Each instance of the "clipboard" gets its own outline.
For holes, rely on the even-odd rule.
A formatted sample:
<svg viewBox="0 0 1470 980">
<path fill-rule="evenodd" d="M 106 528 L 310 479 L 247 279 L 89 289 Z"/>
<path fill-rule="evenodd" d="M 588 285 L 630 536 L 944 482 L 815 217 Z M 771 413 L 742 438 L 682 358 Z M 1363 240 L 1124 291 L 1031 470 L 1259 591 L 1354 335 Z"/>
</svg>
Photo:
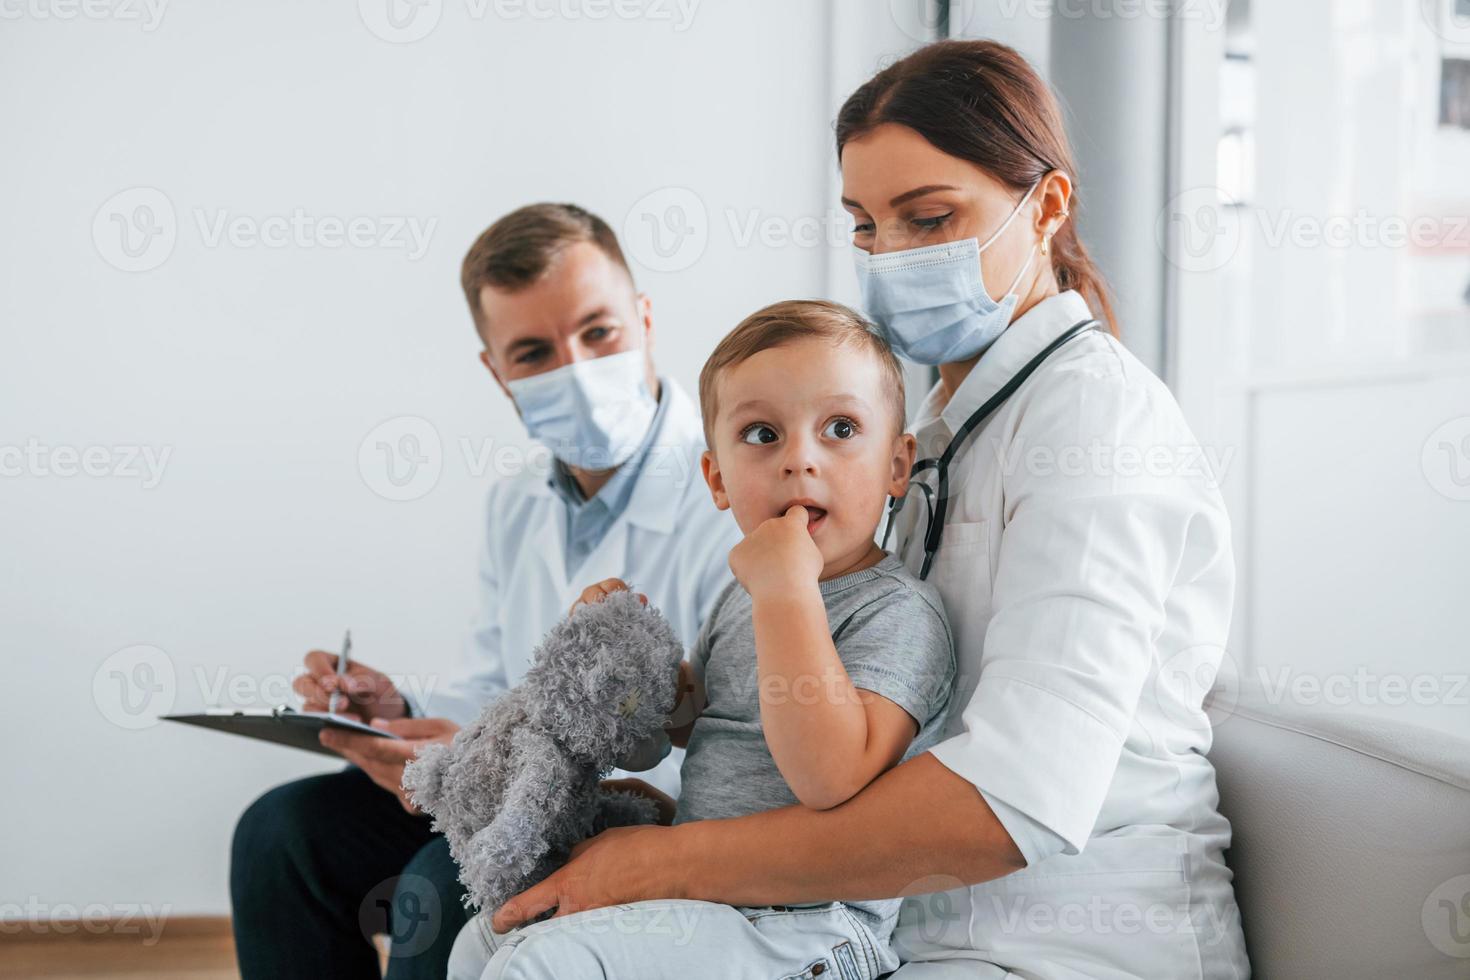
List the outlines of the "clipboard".
<svg viewBox="0 0 1470 980">
<path fill-rule="evenodd" d="M 300 712 L 289 706 L 284 705 L 271 708 L 241 709 L 210 709 L 202 713 L 163 715 L 159 719 L 206 728 L 289 746 L 324 755 L 341 756 L 318 742 L 319 732 L 327 728 L 398 740 L 400 736 L 377 729 L 346 716 L 321 712 Z"/>
</svg>

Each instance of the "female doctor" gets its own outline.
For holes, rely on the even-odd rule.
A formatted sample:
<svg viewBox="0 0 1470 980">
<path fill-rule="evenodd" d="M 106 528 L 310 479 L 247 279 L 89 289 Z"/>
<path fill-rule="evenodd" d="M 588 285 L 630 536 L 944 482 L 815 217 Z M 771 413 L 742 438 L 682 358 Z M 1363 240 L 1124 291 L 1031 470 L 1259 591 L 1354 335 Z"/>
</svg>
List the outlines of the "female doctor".
<svg viewBox="0 0 1470 980">
<path fill-rule="evenodd" d="M 555 905 L 561 914 L 632 901 L 680 898 L 748 905 L 907 896 L 894 939 L 902 980 L 948 977 L 1242 979 L 1250 973 L 1229 873 L 1222 857 L 1231 829 L 1219 813 L 1200 678 L 1220 667 L 1231 612 L 1234 575 L 1226 513 L 1209 477 L 1194 465 L 1196 443 L 1168 389 L 1118 342 L 1104 283 L 1067 219 L 1076 204 L 1073 163 L 1053 94 L 1017 53 L 993 42 L 951 41 L 925 47 L 879 73 L 847 99 L 836 124 L 845 205 L 855 218 L 856 261 L 864 305 L 901 357 L 939 369 L 914 427 L 923 460 L 890 532 L 889 546 L 941 591 L 951 620 L 960 668 L 945 742 L 880 776 L 847 804 L 822 812 L 798 806 L 733 819 L 611 830 L 579 845 L 567 866 L 502 906 L 492 923 L 502 933 Z"/>
</svg>

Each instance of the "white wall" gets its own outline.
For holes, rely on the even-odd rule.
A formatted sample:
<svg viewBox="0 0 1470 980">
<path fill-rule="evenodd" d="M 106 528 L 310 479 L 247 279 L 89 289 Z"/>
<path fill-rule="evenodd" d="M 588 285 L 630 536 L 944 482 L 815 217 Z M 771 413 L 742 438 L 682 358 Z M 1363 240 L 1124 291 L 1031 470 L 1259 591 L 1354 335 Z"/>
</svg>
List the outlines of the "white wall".
<svg viewBox="0 0 1470 980">
<path fill-rule="evenodd" d="M 1051 68 L 1052 36 L 1054 25 L 1054 5 L 1052 0 L 1008 0 L 1002 4 L 985 0 L 950 0 L 950 37 L 993 40 L 1010 46 L 1022 54 L 1043 77 L 1049 77 Z M 1065 12 L 1086 14 L 1089 10 L 1084 6 L 1075 4 Z M 1065 92 L 1061 97 L 1065 103 Z"/>
<path fill-rule="evenodd" d="M 1470 737 L 1470 670 L 1462 608 L 1470 578 L 1466 553 L 1470 533 L 1470 455 L 1449 465 L 1445 452 L 1464 453 L 1452 440 L 1430 438 L 1446 421 L 1470 410 L 1470 373 L 1462 370 L 1263 387 L 1255 398 L 1256 433 L 1255 519 L 1250 530 L 1252 616 L 1247 674 L 1271 696 L 1323 709 L 1395 718 Z"/>
<path fill-rule="evenodd" d="M 1420 219 L 1452 218 L 1467 212 L 1464 136 L 1435 126 L 1439 50 L 1444 42 L 1424 15 L 1433 6 L 1378 0 L 1349 4 L 1324 0 L 1249 5 L 1249 62 L 1232 68 L 1254 73 L 1254 91 L 1224 107 L 1227 119 L 1255 126 L 1254 189 L 1239 208 L 1214 211 L 1216 177 L 1177 205 L 1212 249 L 1181 257 L 1178 333 L 1180 397 L 1216 451 L 1232 460 L 1223 482 L 1236 532 L 1239 584 L 1230 664 L 1242 679 L 1284 703 L 1384 717 L 1470 735 L 1470 671 L 1462 616 L 1456 602 L 1470 578 L 1470 313 L 1453 290 L 1435 290 L 1426 271 L 1449 269 L 1463 287 L 1470 247 L 1450 223 L 1433 249 L 1404 244 L 1402 227 Z M 1222 92 L 1198 79 L 1210 65 L 1195 61 L 1183 106 L 1186 120 L 1221 111 Z"/>
<path fill-rule="evenodd" d="M 456 276 L 464 248 L 493 217 L 533 199 L 577 200 L 627 231 L 640 285 L 654 297 L 659 365 L 690 389 L 711 345 L 743 315 L 769 300 L 824 294 L 832 260 L 848 263 L 829 183 L 832 165 L 827 6 L 780 2 L 633 4 L 651 15 L 634 20 L 497 15 L 557 6 L 446 0 L 425 5 L 434 29 L 412 43 L 389 42 L 380 4 L 216 3 L 166 5 L 159 24 L 23 14 L 0 29 L 0 214 L 0 464 L 0 633 L 7 690 L 1 724 L 12 757 L 0 854 L 0 905 L 146 904 L 175 914 L 227 912 L 227 849 L 235 816 L 266 787 L 333 765 L 284 749 L 171 725 L 128 727 L 161 711 L 200 708 L 216 682 L 244 684 L 240 704 L 279 695 L 306 649 L 337 644 L 349 625 L 362 661 L 431 675 L 455 657 L 473 604 L 472 571 L 481 497 L 495 473 L 474 471 L 462 448 L 525 443 L 513 413 L 483 370 Z M 299 208 L 314 220 L 365 217 L 377 233 L 396 215 L 432 228 L 422 256 L 391 247 L 326 247 L 319 238 L 274 248 L 207 238 L 221 212 L 252 225 Z M 368 433 L 404 415 L 428 419 L 440 441 L 438 482 L 410 502 L 383 498 L 385 471 Z M 144 220 L 134 188 L 156 188 L 152 226 L 175 228 L 173 249 L 156 268 L 128 273 L 115 218 Z M 142 447 L 169 454 L 157 485 L 127 473 L 125 454 Z M 647 223 L 679 224 L 694 230 L 666 257 L 651 251 Z M 56 475 L 78 461 L 48 456 L 54 448 L 95 449 L 89 465 L 111 476 Z M 167 239 L 157 237 L 136 261 L 151 265 Z M 114 671 L 134 682 L 130 715 Z M 873 30 L 891 33 L 885 4 Z"/>
</svg>

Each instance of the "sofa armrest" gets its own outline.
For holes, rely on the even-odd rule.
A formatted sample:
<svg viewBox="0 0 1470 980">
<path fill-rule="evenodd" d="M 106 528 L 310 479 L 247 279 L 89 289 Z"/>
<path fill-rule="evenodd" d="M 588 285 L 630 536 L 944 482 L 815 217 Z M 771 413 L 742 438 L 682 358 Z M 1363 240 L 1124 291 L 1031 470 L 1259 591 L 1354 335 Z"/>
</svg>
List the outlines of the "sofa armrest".
<svg viewBox="0 0 1470 980">
<path fill-rule="evenodd" d="M 1234 839 L 1228 856 L 1255 976 L 1268 980 L 1361 977 L 1465 978 L 1470 975 L 1470 813 L 1470 739 L 1368 716 L 1285 707 L 1251 691 L 1215 708 L 1214 745 L 1209 755 L 1216 768 L 1222 811 L 1231 821 Z"/>
</svg>

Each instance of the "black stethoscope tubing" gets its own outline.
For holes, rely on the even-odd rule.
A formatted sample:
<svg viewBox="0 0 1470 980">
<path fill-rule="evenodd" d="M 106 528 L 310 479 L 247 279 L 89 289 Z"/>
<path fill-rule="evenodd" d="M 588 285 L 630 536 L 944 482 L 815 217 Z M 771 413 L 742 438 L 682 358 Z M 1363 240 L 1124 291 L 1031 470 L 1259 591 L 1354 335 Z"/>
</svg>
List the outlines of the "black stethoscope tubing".
<svg viewBox="0 0 1470 980">
<path fill-rule="evenodd" d="M 966 419 L 952 438 L 941 455 L 916 461 L 912 466 L 909 479 L 911 487 L 916 483 L 923 492 L 928 512 L 924 548 L 924 558 L 918 578 L 926 578 L 942 538 L 949 494 L 949 467 L 968 439 L 983 421 L 1011 396 L 1052 353 L 1077 336 L 1101 325 L 1097 320 L 1089 318 L 1073 325 L 1048 344 Z M 907 495 L 890 499 L 887 522 L 881 544 L 885 551 L 895 517 L 907 500 Z M 937 471 L 937 490 L 932 490 L 917 476 L 931 468 Z"/>
</svg>

